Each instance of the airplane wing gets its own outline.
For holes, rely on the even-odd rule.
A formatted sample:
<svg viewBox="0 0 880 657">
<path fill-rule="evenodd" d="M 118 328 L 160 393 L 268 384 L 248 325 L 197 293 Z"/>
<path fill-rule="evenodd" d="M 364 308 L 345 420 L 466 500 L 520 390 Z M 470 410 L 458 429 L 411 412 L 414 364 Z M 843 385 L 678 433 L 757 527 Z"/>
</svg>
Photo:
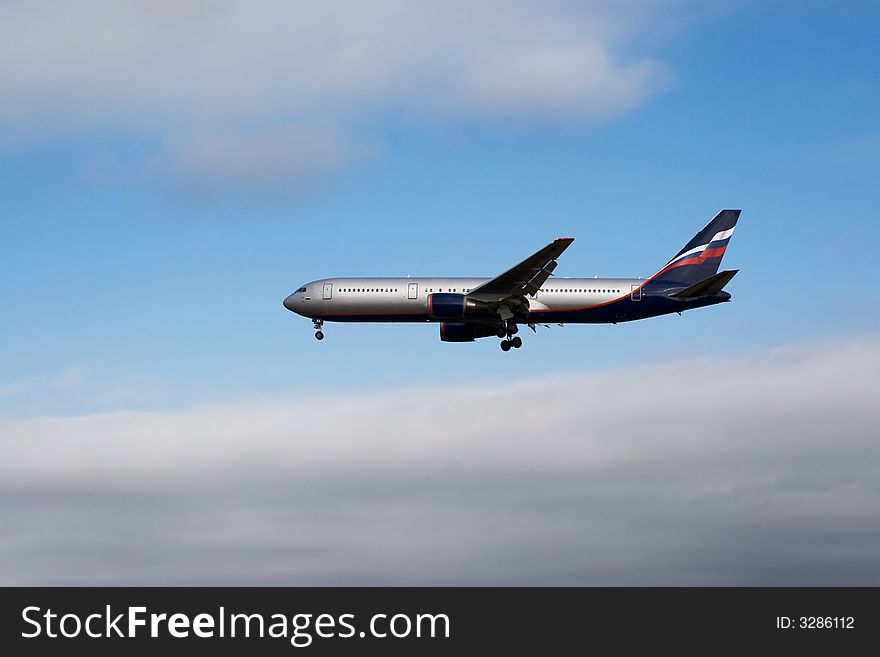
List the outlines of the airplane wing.
<svg viewBox="0 0 880 657">
<path fill-rule="evenodd" d="M 467 296 L 486 301 L 500 301 L 509 297 L 522 296 L 536 293 L 557 266 L 556 260 L 574 240 L 573 238 L 558 238 L 517 265 L 484 284 L 471 290 Z"/>
</svg>

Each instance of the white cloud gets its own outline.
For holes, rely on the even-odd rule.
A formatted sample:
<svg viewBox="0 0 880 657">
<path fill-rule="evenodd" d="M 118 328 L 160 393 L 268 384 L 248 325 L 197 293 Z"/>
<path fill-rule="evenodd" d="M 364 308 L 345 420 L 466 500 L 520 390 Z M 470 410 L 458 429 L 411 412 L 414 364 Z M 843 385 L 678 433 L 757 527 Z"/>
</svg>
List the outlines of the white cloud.
<svg viewBox="0 0 880 657">
<path fill-rule="evenodd" d="M 795 347 L 747 356 L 700 359 L 584 375 L 451 390 L 442 388 L 332 395 L 156 413 L 118 413 L 76 418 L 2 420 L 1 498 L 0 584 L 120 583 L 405 584 L 878 584 L 880 555 L 880 490 L 875 477 L 880 461 L 876 432 L 880 411 L 875 402 L 880 338 L 872 336 L 833 344 Z"/>
<path fill-rule="evenodd" d="M 0 3 L 0 117 L 7 140 L 73 134 L 82 129 L 126 130 L 172 142 L 216 140 L 234 142 L 279 124 L 292 133 L 334 135 L 324 156 L 335 160 L 339 137 L 364 118 L 387 110 L 434 117 L 564 117 L 589 120 L 613 116 L 636 105 L 666 85 L 670 72 L 640 45 L 685 3 L 680 1 L 586 2 L 404 1 L 347 2 L 293 3 L 280 0 L 203 2 L 142 2 L 22 0 Z M 236 174 L 235 149 L 219 149 L 224 174 Z M 240 170 L 244 186 L 253 185 L 254 167 Z M 278 173 L 273 168 L 262 181 L 270 186 Z M 277 145 L 271 144 L 266 157 L 277 156 Z M 186 156 L 174 166 L 187 169 Z"/>
<path fill-rule="evenodd" d="M 510 112 L 531 112 L 535 114 L 574 114 L 587 118 L 600 118 L 630 109 L 666 83 L 668 75 L 664 67 L 649 59 L 643 59 L 633 64 L 613 65 L 608 52 L 599 43 L 585 43 L 572 46 L 550 46 L 523 52 L 504 52 L 485 57 L 464 76 L 465 95 L 476 110 L 491 114 Z"/>
<path fill-rule="evenodd" d="M 183 138 L 168 144 L 154 163 L 155 169 L 171 171 L 178 191 L 201 196 L 227 194 L 230 189 L 238 192 L 282 196 L 299 193 L 304 187 L 311 187 L 324 177 L 366 152 L 366 147 L 359 147 L 351 140 L 346 142 L 332 136 L 313 131 L 279 129 L 237 134 L 222 133 L 197 135 L 191 139 Z"/>
</svg>

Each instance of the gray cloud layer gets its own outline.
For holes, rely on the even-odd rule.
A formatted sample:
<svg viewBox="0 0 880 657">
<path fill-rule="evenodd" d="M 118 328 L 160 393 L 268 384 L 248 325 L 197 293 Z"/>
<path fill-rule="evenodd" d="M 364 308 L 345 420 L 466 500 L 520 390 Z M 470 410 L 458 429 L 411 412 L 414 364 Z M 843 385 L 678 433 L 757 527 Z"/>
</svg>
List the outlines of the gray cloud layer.
<svg viewBox="0 0 880 657">
<path fill-rule="evenodd" d="M 429 388 L 289 400 L 158 413 L 119 413 L 63 419 L 9 419 L 1 421 L 0 584 L 712 584 L 880 584 L 880 451 L 877 395 L 880 338 L 872 336 L 835 344 L 788 348 L 755 355 L 695 360 L 592 374 L 459 389 Z"/>
</svg>

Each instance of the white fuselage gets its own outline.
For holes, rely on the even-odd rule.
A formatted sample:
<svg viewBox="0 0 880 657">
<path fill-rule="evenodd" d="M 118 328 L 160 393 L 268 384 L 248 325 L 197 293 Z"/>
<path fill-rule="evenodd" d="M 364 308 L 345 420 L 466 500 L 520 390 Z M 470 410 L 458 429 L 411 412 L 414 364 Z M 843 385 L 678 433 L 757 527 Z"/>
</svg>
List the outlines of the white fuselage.
<svg viewBox="0 0 880 657">
<path fill-rule="evenodd" d="M 436 293 L 467 294 L 490 279 L 465 277 L 445 278 L 410 277 L 406 278 L 332 278 L 316 280 L 303 286 L 291 295 L 284 304 L 291 310 L 305 317 L 342 321 L 423 321 L 427 319 L 429 295 Z M 546 282 L 535 295 L 529 295 L 529 307 L 534 313 L 576 310 L 604 305 L 639 293 L 646 279 L 596 278 L 569 278 L 553 277 Z"/>
</svg>

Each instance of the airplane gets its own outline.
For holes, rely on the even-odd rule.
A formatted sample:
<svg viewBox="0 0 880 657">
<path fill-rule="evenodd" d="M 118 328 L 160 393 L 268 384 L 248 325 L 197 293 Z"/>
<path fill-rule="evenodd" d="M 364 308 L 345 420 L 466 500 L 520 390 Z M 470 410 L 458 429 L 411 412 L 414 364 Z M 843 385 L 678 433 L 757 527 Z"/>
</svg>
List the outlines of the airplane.
<svg viewBox="0 0 880 657">
<path fill-rule="evenodd" d="M 730 301 L 731 295 L 723 289 L 739 270 L 717 271 L 742 210 L 722 210 L 655 274 L 648 278 L 563 278 L 554 276 L 558 257 L 573 243 L 573 238 L 558 238 L 496 278 L 437 278 L 419 277 L 375 278 L 325 278 L 306 283 L 284 299 L 283 307 L 312 321 L 316 339 L 323 340 L 323 322 L 420 322 L 439 323 L 441 342 L 471 342 L 484 337 L 498 337 L 502 350 L 519 349 L 523 343 L 518 333 L 519 324 L 536 331 L 536 325 L 591 323 L 617 323 L 676 313 Z"/>
</svg>

